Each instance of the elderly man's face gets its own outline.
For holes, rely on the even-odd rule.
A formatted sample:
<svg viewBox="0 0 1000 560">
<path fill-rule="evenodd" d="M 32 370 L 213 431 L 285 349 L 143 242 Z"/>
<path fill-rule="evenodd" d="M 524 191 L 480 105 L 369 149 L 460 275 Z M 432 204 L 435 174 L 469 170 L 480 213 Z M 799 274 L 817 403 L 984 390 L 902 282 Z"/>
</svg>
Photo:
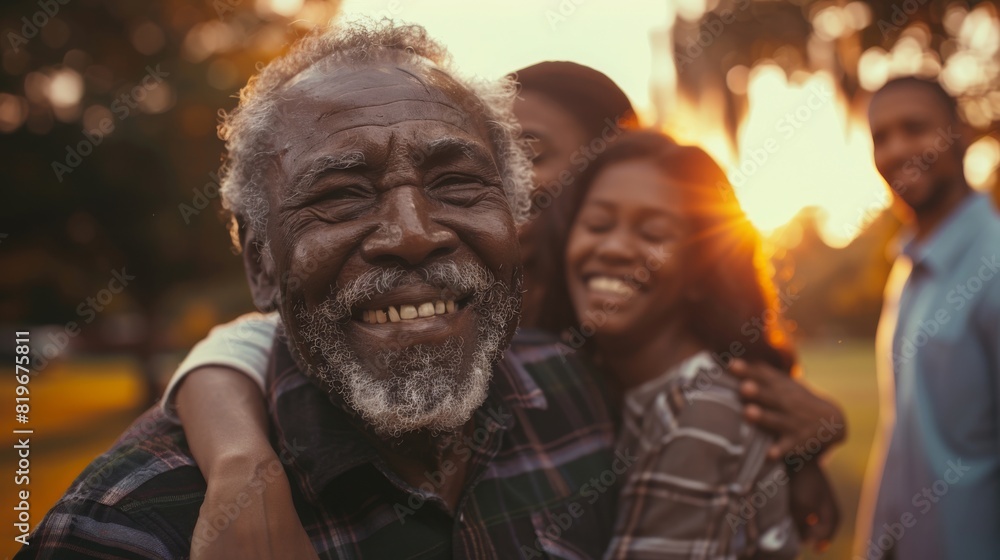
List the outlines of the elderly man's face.
<svg viewBox="0 0 1000 560">
<path fill-rule="evenodd" d="M 469 93 L 439 71 L 386 64 L 357 68 L 320 64 L 298 75 L 287 88 L 277 112 L 273 141 L 277 154 L 270 193 L 269 238 L 282 299 L 282 315 L 310 372 L 328 383 L 380 433 L 394 435 L 419 429 L 452 430 L 464 424 L 485 397 L 491 364 L 507 344 L 518 314 L 519 259 L 515 227 L 483 121 L 470 115 Z"/>
</svg>

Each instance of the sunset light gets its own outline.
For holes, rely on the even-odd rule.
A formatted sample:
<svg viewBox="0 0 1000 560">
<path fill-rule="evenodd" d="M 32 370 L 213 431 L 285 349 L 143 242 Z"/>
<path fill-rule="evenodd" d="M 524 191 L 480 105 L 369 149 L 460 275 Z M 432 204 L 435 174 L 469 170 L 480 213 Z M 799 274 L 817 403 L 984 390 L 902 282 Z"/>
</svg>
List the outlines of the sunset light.
<svg viewBox="0 0 1000 560">
<path fill-rule="evenodd" d="M 0 134 L 5 217 L 0 222 L 0 320 L 8 328 L 6 394 L 16 396 L 5 458 L 8 504 L 0 557 L 24 559 L 55 555 L 176 558 L 461 557 L 625 557 L 692 552 L 743 558 L 764 550 L 783 558 L 1000 558 L 996 442 L 1000 397 L 982 381 L 999 379 L 1000 242 L 1000 0 L 9 0 L 0 5 Z M 243 506 L 265 464 L 269 491 Z"/>
<path fill-rule="evenodd" d="M 704 14 L 706 2 L 694 0 L 670 3 L 643 1 L 632 3 L 627 14 L 613 3 L 570 0 L 541 6 L 529 0 L 513 0 L 507 10 L 486 15 L 474 5 L 456 0 L 447 3 L 449 9 L 421 10 L 419 2 L 386 2 L 382 0 L 347 0 L 341 5 L 344 18 L 359 14 L 389 17 L 421 24 L 448 45 L 459 68 L 484 77 L 493 77 L 544 60 L 571 60 L 596 68 L 615 80 L 630 97 L 646 125 L 659 124 L 679 141 L 701 145 L 723 165 L 752 223 L 766 234 L 786 224 L 805 208 L 818 208 L 819 232 L 825 243 L 838 248 L 850 243 L 890 202 L 889 190 L 873 166 L 870 135 L 863 106 L 849 106 L 833 75 L 826 70 L 786 72 L 777 64 L 763 60 L 753 67 L 733 67 L 722 86 L 746 97 L 745 113 L 739 123 L 734 144 L 723 124 L 721 91 L 701 90 L 696 100 L 677 96 L 677 70 L 672 57 L 662 53 L 678 20 L 696 20 Z M 855 69 L 862 87 L 872 92 L 893 76 L 910 74 L 941 75 L 955 89 L 973 88 L 988 79 L 975 77 L 977 68 L 984 67 L 988 73 L 997 71 L 996 52 L 997 21 L 992 9 L 977 8 L 960 21 L 951 13 L 957 38 L 954 55 L 943 63 L 928 47 L 929 37 L 920 25 L 900 29 L 901 38 L 890 52 L 875 47 L 859 54 Z M 832 56 L 833 43 L 845 34 L 872 23 L 868 7 L 858 1 L 845 6 L 823 8 L 813 15 L 815 35 L 809 49 Z M 1000 163 L 1000 146 L 989 136 L 970 151 L 966 165 L 975 186 L 985 185 Z M 962 106 L 963 115 L 974 120 L 1000 110 L 1000 95 L 994 93 L 980 105 Z M 608 47 L 607 35 L 616 31 L 614 49 Z"/>
<path fill-rule="evenodd" d="M 846 104 L 835 88 L 833 78 L 825 73 L 812 74 L 799 84 L 789 83 L 779 67 L 762 64 L 751 71 L 748 88 L 749 108 L 747 120 L 741 126 L 738 139 L 740 148 L 739 155 L 729 166 L 729 177 L 751 221 L 766 233 L 787 223 L 801 210 L 810 206 L 819 208 L 825 221 L 820 224 L 820 235 L 831 246 L 845 246 L 859 233 L 860 229 L 888 204 L 888 192 L 872 163 L 870 134 L 866 122 L 849 114 Z"/>
</svg>

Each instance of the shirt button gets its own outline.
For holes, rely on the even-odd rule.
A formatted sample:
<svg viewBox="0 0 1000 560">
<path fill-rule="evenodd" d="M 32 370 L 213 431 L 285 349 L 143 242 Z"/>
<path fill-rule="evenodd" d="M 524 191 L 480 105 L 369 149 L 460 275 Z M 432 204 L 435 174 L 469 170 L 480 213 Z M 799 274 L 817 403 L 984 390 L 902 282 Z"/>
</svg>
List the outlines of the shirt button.
<svg viewBox="0 0 1000 560">
<path fill-rule="evenodd" d="M 464 512 L 462 513 L 460 513 L 459 520 L 460 522 L 464 522 Z"/>
</svg>

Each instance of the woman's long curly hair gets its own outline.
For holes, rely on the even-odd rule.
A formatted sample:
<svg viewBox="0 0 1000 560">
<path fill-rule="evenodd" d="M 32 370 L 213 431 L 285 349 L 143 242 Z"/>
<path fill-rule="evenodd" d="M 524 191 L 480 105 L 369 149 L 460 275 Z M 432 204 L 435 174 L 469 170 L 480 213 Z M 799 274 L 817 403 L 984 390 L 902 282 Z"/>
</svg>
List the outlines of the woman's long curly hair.
<svg viewBox="0 0 1000 560">
<path fill-rule="evenodd" d="M 685 323 L 698 341 L 717 355 L 733 354 L 734 345 L 743 351 L 739 357 L 752 361 L 763 361 L 789 373 L 795 362 L 795 356 L 783 324 L 774 287 L 767 272 L 771 269 L 762 254 L 760 235 L 747 219 L 723 170 L 706 152 L 697 147 L 679 145 L 663 134 L 655 131 L 627 132 L 595 159 L 581 177 L 572 212 L 575 217 L 596 177 L 609 166 L 625 162 L 642 161 L 653 163 L 667 177 L 672 188 L 679 188 L 682 207 L 678 210 L 689 222 L 689 237 L 682 242 L 679 258 L 685 297 L 681 305 Z M 571 228 L 564 228 L 555 244 L 564 256 Z M 566 277 L 565 259 L 561 259 L 558 273 Z"/>
</svg>

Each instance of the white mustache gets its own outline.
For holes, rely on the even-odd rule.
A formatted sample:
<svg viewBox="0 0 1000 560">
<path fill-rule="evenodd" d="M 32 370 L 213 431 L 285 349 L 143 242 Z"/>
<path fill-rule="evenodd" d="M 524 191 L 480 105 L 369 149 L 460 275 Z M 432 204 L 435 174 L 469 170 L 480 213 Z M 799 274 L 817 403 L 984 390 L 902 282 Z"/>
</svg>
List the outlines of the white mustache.
<svg viewBox="0 0 1000 560">
<path fill-rule="evenodd" d="M 433 286 L 442 292 L 442 299 L 452 299 L 457 295 L 473 295 L 475 301 L 484 296 L 495 281 L 492 274 L 482 265 L 467 262 L 460 265 L 450 260 L 431 264 L 414 270 L 407 270 L 400 267 L 372 269 L 351 280 L 332 294 L 339 320 L 346 320 L 350 315 L 352 309 L 376 296 L 403 286 L 420 284 Z"/>
</svg>

